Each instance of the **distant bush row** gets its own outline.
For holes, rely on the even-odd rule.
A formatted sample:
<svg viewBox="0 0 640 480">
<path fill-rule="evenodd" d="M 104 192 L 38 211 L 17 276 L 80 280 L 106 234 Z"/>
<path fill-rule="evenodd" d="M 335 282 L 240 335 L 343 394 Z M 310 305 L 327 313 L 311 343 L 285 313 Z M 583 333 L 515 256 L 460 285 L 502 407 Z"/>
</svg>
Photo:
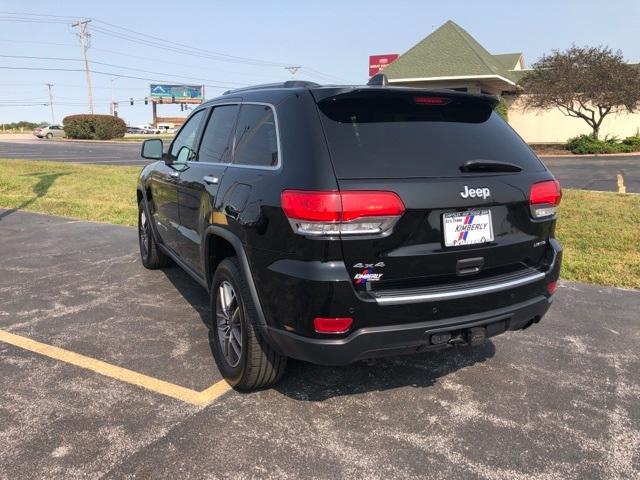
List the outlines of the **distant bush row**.
<svg viewBox="0 0 640 480">
<path fill-rule="evenodd" d="M 78 114 L 65 117 L 63 123 L 66 136 L 73 139 L 89 139 L 106 140 L 124 137 L 126 130 L 126 123 L 120 118 L 109 115 L 85 114 Z"/>
<path fill-rule="evenodd" d="M 628 137 L 621 141 L 616 136 L 608 137 L 603 140 L 597 139 L 590 135 L 582 135 L 569 139 L 565 146 L 565 148 L 575 154 L 599 154 L 622 153 L 627 153 L 640 151 L 640 135 L 636 134 L 637 135 Z"/>
<path fill-rule="evenodd" d="M 45 122 L 38 123 L 27 121 L 17 121 L 19 122 L 4 123 L 2 128 L 10 130 L 19 129 L 32 130 L 40 126 L 49 125 Z"/>
</svg>

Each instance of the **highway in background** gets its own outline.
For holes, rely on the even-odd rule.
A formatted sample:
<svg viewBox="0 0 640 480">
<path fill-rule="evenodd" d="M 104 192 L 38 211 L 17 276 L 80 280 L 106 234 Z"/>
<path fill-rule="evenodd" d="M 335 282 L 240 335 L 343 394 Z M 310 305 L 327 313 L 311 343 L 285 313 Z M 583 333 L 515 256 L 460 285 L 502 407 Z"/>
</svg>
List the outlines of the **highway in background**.
<svg viewBox="0 0 640 480">
<path fill-rule="evenodd" d="M 124 143 L 106 142 L 102 143 L 92 142 L 65 141 L 30 139 L 21 139 L 5 140 L 0 137 L 0 158 L 10 158 L 36 160 L 48 160 L 66 162 L 117 165 L 143 166 L 151 162 L 140 157 L 141 143 L 135 142 Z M 640 193 L 640 155 L 636 156 L 601 156 L 543 157 L 543 161 L 560 182 L 563 188 L 575 188 L 600 191 L 618 191 L 619 174 L 627 193 Z"/>
</svg>

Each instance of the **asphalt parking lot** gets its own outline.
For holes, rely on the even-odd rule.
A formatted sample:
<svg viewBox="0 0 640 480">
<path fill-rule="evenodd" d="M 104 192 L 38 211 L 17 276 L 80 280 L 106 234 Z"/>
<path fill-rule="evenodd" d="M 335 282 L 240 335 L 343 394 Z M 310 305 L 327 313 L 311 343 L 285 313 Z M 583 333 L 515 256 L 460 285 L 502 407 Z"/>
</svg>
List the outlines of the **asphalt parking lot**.
<svg viewBox="0 0 640 480">
<path fill-rule="evenodd" d="M 35 138 L 29 139 L 4 140 L 0 137 L 0 158 L 17 158 L 31 160 L 49 160 L 62 162 L 116 165 L 143 166 L 150 162 L 140 157 L 141 144 L 137 142 L 118 143 L 75 142 L 40 139 Z"/>
<path fill-rule="evenodd" d="M 286 377 L 274 388 L 247 395 L 226 390 L 216 370 L 209 346 L 207 294 L 175 266 L 162 271 L 146 271 L 138 261 L 136 229 L 29 213 L 0 210 L 0 478 L 472 478 L 495 479 L 640 478 L 640 292 L 563 282 L 544 322 L 523 332 L 511 332 L 493 339 L 482 347 L 362 362 L 342 368 L 327 368 L 291 361 Z"/>
<path fill-rule="evenodd" d="M 0 158 L 45 159 L 63 162 L 142 166 L 150 162 L 140 157 L 140 143 L 85 143 L 39 140 L 34 138 L 27 140 L 0 140 Z M 618 174 L 622 175 L 624 185 L 628 193 L 640 193 L 640 155 L 636 156 L 577 157 L 544 157 L 543 161 L 548 166 L 564 188 L 574 188 L 607 191 L 618 191 Z"/>
<path fill-rule="evenodd" d="M 562 157 L 542 157 L 543 161 L 560 182 L 563 188 L 571 188 L 601 191 L 618 191 L 618 174 L 620 174 L 627 193 L 640 193 L 640 156 L 617 156 Z"/>
</svg>

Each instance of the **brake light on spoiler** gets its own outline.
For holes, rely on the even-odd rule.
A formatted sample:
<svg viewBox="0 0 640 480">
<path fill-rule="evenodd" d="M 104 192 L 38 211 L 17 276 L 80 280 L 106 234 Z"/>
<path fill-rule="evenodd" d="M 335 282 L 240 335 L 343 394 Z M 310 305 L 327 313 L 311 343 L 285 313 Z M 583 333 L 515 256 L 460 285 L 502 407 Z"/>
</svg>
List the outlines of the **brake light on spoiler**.
<svg viewBox="0 0 640 480">
<path fill-rule="evenodd" d="M 294 232 L 308 236 L 367 235 L 377 235 L 390 231 L 405 210 L 404 204 L 397 194 L 387 191 L 316 191 L 286 190 L 281 193 L 281 202 L 283 210 L 289 220 Z"/>
<path fill-rule="evenodd" d="M 559 182 L 555 180 L 550 180 L 532 184 L 530 191 L 529 200 L 531 213 L 534 218 L 542 218 L 555 215 L 562 196 L 562 193 Z"/>
</svg>

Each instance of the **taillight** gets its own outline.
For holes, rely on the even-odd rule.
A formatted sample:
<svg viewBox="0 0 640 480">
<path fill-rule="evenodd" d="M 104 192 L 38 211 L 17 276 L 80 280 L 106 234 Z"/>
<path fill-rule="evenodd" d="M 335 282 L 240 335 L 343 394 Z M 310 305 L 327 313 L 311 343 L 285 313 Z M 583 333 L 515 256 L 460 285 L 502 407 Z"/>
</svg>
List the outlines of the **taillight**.
<svg viewBox="0 0 640 480">
<path fill-rule="evenodd" d="M 349 317 L 327 318 L 320 317 L 316 317 L 313 322 L 315 331 L 319 333 L 330 333 L 337 334 L 344 333 L 349 330 L 353 322 L 353 319 Z"/>
<path fill-rule="evenodd" d="M 347 191 L 343 192 L 329 191 L 312 191 L 284 190 L 281 195 L 282 208 L 296 233 L 312 236 L 359 235 L 372 235 L 381 234 L 390 230 L 404 212 L 405 208 L 403 203 L 396 193 L 385 191 Z"/>
<path fill-rule="evenodd" d="M 557 288 L 557 281 L 552 281 L 547 284 L 547 290 L 550 295 L 553 295 L 555 292 Z"/>
<path fill-rule="evenodd" d="M 560 203 L 562 193 L 559 182 L 555 180 L 550 180 L 532 184 L 530 191 L 529 200 L 531 213 L 534 218 L 541 218 L 555 215 L 557 207 Z"/>
<path fill-rule="evenodd" d="M 414 103 L 418 104 L 427 105 L 445 105 L 451 102 L 451 99 L 441 97 L 419 96 L 415 96 L 414 99 Z"/>
</svg>

